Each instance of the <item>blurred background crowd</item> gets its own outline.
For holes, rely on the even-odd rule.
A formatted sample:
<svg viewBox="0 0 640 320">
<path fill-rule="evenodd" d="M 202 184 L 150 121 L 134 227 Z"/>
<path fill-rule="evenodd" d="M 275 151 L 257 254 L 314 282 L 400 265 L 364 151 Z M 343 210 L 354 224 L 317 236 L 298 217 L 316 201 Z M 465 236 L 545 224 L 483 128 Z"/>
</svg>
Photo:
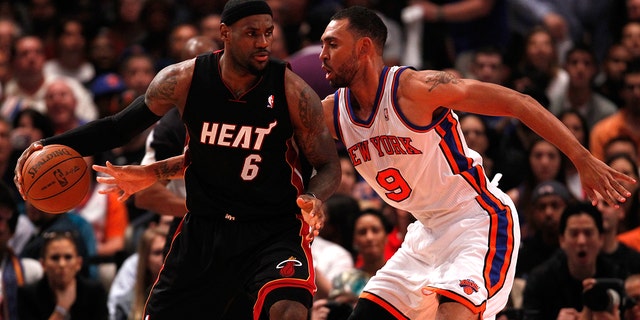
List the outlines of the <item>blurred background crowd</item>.
<svg viewBox="0 0 640 320">
<path fill-rule="evenodd" d="M 97 194 L 101 186 L 94 182 L 85 200 L 74 210 L 57 216 L 41 212 L 19 197 L 12 180 L 15 161 L 29 143 L 118 112 L 145 91 L 155 74 L 165 66 L 223 47 L 219 34 L 220 14 L 226 0 L 1 0 L 0 5 L 0 170 L 4 183 L 0 185 L 0 250 L 2 254 L 1 319 L 45 319 L 60 306 L 75 319 L 140 319 L 146 296 L 161 266 L 175 222 L 185 213 L 181 181 L 163 182 L 121 204 L 115 197 Z M 555 114 L 594 155 L 618 170 L 638 179 L 640 152 L 640 0 L 395 0 L 267 0 L 274 13 L 275 28 L 272 56 L 287 61 L 322 97 L 333 93 L 319 65 L 320 38 L 333 13 L 341 8 L 359 4 L 376 10 L 389 29 L 384 58 L 388 65 L 409 65 L 419 69 L 441 69 L 463 78 L 471 78 L 506 86 L 533 97 Z M 469 147 L 481 154 L 487 175 L 511 196 L 518 207 L 523 237 L 512 298 L 500 319 L 555 319 L 591 304 L 582 295 L 584 278 L 616 279 L 620 282 L 608 282 L 604 292 L 615 291 L 619 298 L 615 307 L 601 309 L 619 318 L 640 320 L 640 186 L 627 185 L 634 195 L 617 209 L 602 203 L 591 210 L 580 207 L 586 200 L 575 168 L 556 148 L 511 118 L 459 113 L 462 130 Z M 342 319 L 368 280 L 401 245 L 412 216 L 386 205 L 358 176 L 344 147 L 337 143 L 343 172 L 340 189 L 325 204 L 329 221 L 312 245 L 318 289 L 311 319 Z M 89 163 L 140 164 L 182 153 L 185 135 L 177 114 L 169 114 L 153 127 L 125 146 L 86 158 Z M 572 207 L 589 212 L 591 232 L 572 232 Z M 610 295 L 606 294 L 595 300 L 604 302 Z M 84 294 L 93 294 L 97 299 L 88 300 Z"/>
</svg>

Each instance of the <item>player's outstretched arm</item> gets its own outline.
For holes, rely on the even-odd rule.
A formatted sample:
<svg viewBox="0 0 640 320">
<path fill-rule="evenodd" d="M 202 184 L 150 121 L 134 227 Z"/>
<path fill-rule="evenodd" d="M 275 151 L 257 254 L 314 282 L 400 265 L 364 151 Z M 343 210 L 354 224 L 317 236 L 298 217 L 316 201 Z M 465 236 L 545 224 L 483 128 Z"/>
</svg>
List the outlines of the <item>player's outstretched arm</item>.
<svg viewBox="0 0 640 320">
<path fill-rule="evenodd" d="M 404 112 L 410 114 L 419 114 L 431 121 L 431 114 L 442 105 L 455 110 L 495 116 L 510 116 L 518 119 L 540 136 L 555 145 L 571 160 L 578 170 L 585 193 L 594 205 L 598 202 L 597 194 L 601 195 L 609 205 L 617 206 L 631 196 L 630 192 L 621 185 L 620 181 L 626 181 L 636 183 L 634 179 L 611 168 L 596 158 L 582 145 L 562 122 L 534 99 L 529 96 L 508 88 L 501 86 L 469 79 L 457 79 L 446 73 L 433 71 L 422 71 L 420 72 L 409 72 L 405 79 L 406 86 L 402 89 L 402 98 L 420 106 L 422 110 L 411 110 Z"/>
<path fill-rule="evenodd" d="M 136 165 L 114 166 L 108 161 L 105 166 L 93 165 L 91 168 L 108 176 L 98 176 L 97 181 L 110 186 L 99 192 L 103 194 L 112 193 L 119 193 L 118 201 L 126 201 L 132 194 L 149 187 L 159 180 L 163 180 L 174 179 L 183 177 L 184 169 L 183 163 L 185 156 L 181 155 L 146 165 Z"/>
</svg>

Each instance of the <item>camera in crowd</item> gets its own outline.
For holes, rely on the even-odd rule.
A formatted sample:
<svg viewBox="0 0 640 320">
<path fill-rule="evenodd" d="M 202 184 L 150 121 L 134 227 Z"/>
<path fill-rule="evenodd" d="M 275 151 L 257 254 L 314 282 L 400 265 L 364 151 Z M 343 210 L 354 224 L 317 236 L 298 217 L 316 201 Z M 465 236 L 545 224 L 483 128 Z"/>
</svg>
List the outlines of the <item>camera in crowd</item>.
<svg viewBox="0 0 640 320">
<path fill-rule="evenodd" d="M 597 278 L 594 286 L 583 293 L 583 305 L 594 311 L 600 311 L 613 312 L 616 305 L 622 311 L 628 307 L 632 307 L 636 302 L 632 299 L 626 296 L 624 285 L 624 280 L 613 278 Z"/>
</svg>

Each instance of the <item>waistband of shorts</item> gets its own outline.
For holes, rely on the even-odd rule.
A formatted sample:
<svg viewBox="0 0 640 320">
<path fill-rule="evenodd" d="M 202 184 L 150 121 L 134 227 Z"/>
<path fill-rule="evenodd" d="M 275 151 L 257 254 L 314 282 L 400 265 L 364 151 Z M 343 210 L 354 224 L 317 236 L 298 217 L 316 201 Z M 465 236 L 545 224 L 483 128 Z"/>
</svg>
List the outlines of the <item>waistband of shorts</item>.
<svg viewBox="0 0 640 320">
<path fill-rule="evenodd" d="M 246 222 L 251 223 L 269 221 L 284 219 L 302 218 L 299 212 L 294 213 L 276 214 L 253 215 L 241 214 L 233 214 L 229 212 L 225 212 L 213 210 L 209 210 L 211 211 L 201 212 L 203 211 L 197 212 L 192 211 L 187 214 L 206 220 L 213 221 Z"/>
</svg>

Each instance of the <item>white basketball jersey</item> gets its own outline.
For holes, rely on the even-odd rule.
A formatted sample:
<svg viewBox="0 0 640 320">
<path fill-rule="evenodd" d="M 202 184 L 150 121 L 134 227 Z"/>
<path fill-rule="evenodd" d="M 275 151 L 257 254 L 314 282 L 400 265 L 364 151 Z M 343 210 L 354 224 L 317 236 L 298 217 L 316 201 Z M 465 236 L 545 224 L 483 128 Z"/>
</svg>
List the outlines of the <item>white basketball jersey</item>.
<svg viewBox="0 0 640 320">
<path fill-rule="evenodd" d="M 405 67 L 385 67 L 380 80 L 380 84 L 376 94 L 376 102 L 370 118 L 363 121 L 355 117 L 349 99 L 350 91 L 343 87 L 336 92 L 334 115 L 337 134 L 344 144 L 356 169 L 386 202 L 393 206 L 410 212 L 418 219 L 422 221 L 434 214 L 445 214 L 460 210 L 471 204 L 481 200 L 485 205 L 501 207 L 494 195 L 502 193 L 498 188 L 490 184 L 483 169 L 480 155 L 467 147 L 456 115 L 452 110 L 448 109 L 427 126 L 421 127 L 410 124 L 398 107 L 396 96 L 398 80 Z"/>
</svg>

